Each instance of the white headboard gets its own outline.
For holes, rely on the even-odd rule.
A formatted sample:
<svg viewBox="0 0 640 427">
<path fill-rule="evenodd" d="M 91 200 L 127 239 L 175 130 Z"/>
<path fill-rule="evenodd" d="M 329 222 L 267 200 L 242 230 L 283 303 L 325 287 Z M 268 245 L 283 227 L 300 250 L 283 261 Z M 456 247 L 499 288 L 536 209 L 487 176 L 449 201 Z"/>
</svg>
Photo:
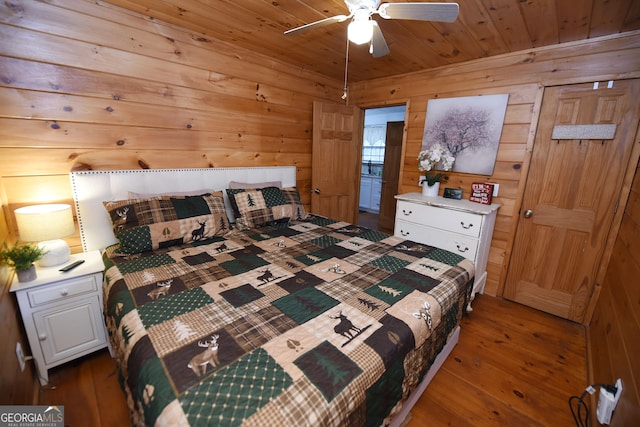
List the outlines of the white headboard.
<svg viewBox="0 0 640 427">
<path fill-rule="evenodd" d="M 145 193 L 158 193 L 190 191 L 205 189 L 212 190 L 223 190 L 228 215 L 233 221 L 233 212 L 230 207 L 225 190 L 231 181 L 254 183 L 272 181 L 281 181 L 283 187 L 296 187 L 296 166 L 277 166 L 275 167 L 213 168 L 173 169 L 119 170 L 107 171 L 86 171 L 70 172 L 71 185 L 78 219 L 81 240 L 84 251 L 102 249 L 117 242 L 113 233 L 110 219 L 103 205 L 104 201 L 128 199 L 128 192 Z"/>
</svg>

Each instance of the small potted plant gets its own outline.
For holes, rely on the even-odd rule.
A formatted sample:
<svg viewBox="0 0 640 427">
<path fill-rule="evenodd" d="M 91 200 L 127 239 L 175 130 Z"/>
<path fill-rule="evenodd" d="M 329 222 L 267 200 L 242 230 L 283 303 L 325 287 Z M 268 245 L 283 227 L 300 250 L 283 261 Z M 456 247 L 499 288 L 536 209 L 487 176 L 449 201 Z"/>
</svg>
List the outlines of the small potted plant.
<svg viewBox="0 0 640 427">
<path fill-rule="evenodd" d="M 19 282 L 27 282 L 35 279 L 37 276 L 34 262 L 40 259 L 44 254 L 44 250 L 40 247 L 34 244 L 14 245 L 11 249 L 5 244 L 1 250 L 0 248 L 0 259 L 7 265 L 15 270 Z"/>
</svg>

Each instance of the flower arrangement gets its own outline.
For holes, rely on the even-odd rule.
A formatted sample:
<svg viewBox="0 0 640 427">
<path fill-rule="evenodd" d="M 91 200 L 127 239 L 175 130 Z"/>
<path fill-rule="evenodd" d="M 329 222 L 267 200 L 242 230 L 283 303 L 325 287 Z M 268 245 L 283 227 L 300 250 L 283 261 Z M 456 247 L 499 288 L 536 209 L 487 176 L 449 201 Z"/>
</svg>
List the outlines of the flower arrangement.
<svg viewBox="0 0 640 427">
<path fill-rule="evenodd" d="M 426 150 L 420 151 L 418 158 L 418 170 L 425 172 L 425 178 L 423 182 L 426 181 L 429 186 L 433 186 L 437 182 L 438 182 L 442 175 L 441 173 L 430 174 L 429 172 L 439 166 L 438 170 L 448 171 L 452 168 L 455 158 L 450 152 L 440 144 L 434 144 Z"/>
</svg>

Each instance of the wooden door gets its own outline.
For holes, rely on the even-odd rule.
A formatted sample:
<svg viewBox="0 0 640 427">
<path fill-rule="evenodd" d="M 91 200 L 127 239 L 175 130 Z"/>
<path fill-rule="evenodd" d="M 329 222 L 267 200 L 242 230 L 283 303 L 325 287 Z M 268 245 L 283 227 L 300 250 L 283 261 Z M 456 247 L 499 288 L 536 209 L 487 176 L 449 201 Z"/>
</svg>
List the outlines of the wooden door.
<svg viewBox="0 0 640 427">
<path fill-rule="evenodd" d="M 357 224 L 360 176 L 360 168 L 362 144 L 363 114 L 359 107 L 314 102 L 313 107 L 312 190 L 312 212 L 335 219 Z"/>
<path fill-rule="evenodd" d="M 387 122 L 385 145 L 384 165 L 382 175 L 382 186 L 379 216 L 379 227 L 383 230 L 393 230 L 395 221 L 396 205 L 395 195 L 397 194 L 398 188 L 400 165 L 402 154 L 402 145 L 404 130 L 404 121 Z"/>
<path fill-rule="evenodd" d="M 610 89 L 605 82 L 596 90 L 593 83 L 580 85 L 547 88 L 544 94 L 526 187 L 504 293 L 507 298 L 567 319 L 582 322 L 591 297 L 629 159 L 638 122 L 640 87 L 639 80 L 614 81 Z M 614 139 L 591 139 L 593 133 L 603 129 L 590 126 L 564 127 L 570 134 L 561 139 L 551 139 L 556 125 L 616 125 Z M 567 139 L 579 135 L 577 139 Z"/>
</svg>

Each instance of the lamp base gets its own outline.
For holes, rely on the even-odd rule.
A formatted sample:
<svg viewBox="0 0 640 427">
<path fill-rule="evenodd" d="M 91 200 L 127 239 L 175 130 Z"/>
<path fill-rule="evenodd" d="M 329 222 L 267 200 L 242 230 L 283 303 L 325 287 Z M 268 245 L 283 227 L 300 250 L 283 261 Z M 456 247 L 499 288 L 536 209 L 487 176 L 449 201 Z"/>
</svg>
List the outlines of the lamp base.
<svg viewBox="0 0 640 427">
<path fill-rule="evenodd" d="M 43 267 L 49 267 L 59 265 L 66 262 L 70 259 L 71 250 L 67 242 L 61 239 L 57 239 L 55 240 L 43 241 L 38 244 L 45 252 L 44 256 L 37 262 L 38 266 Z"/>
</svg>

